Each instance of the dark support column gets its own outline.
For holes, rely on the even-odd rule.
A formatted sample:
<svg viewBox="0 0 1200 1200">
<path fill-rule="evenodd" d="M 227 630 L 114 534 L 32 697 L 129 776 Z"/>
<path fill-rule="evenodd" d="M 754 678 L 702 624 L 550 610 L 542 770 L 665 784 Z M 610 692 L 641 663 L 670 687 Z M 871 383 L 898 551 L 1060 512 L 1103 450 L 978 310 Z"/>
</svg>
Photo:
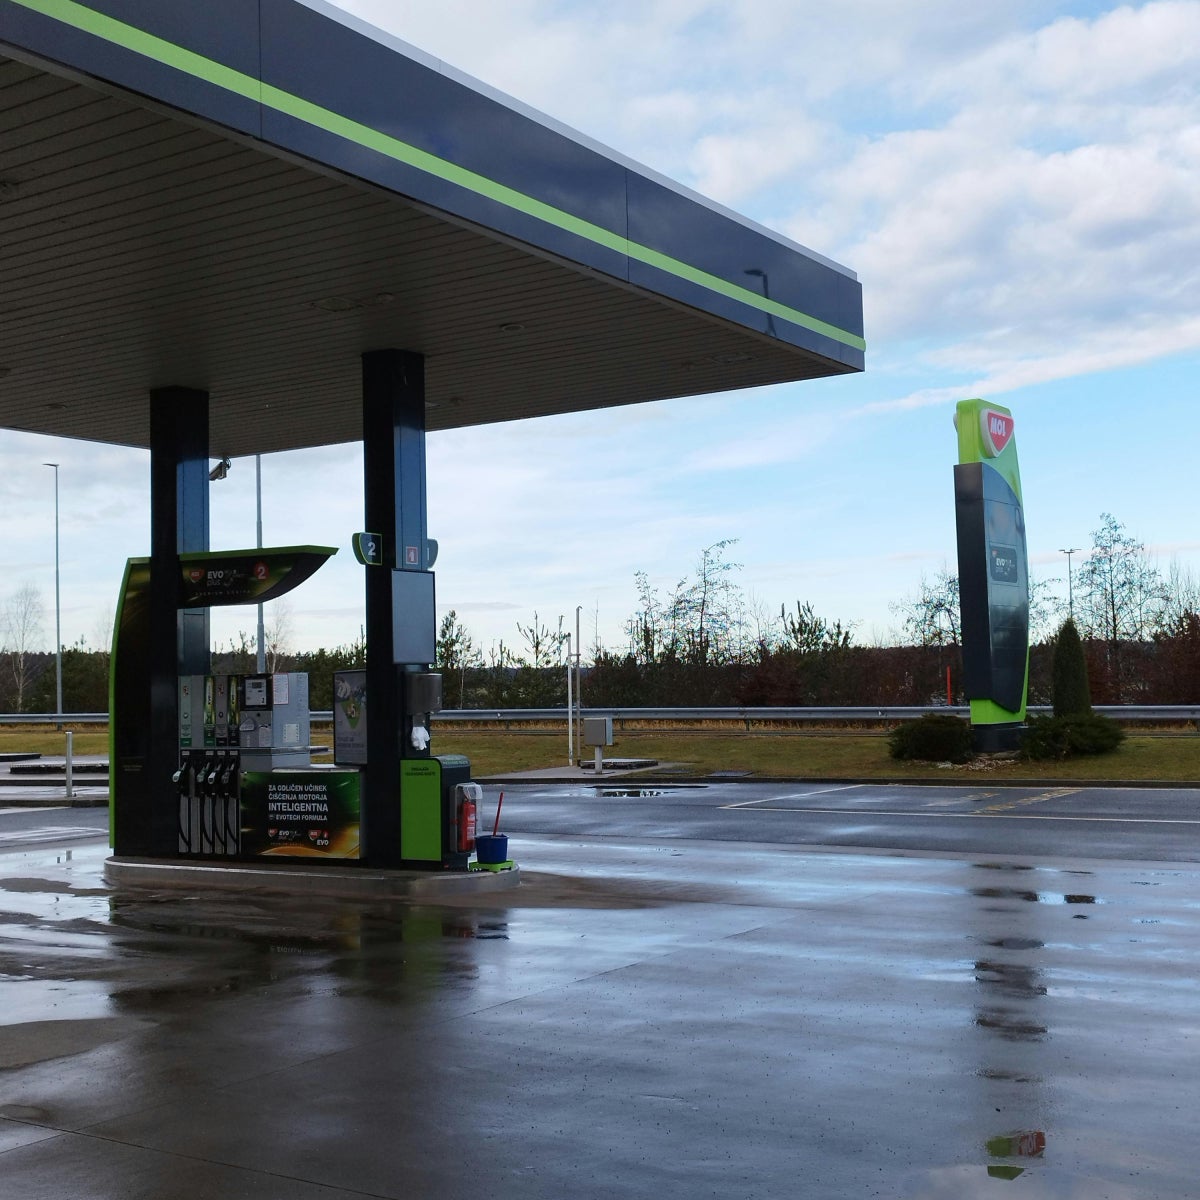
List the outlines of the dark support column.
<svg viewBox="0 0 1200 1200">
<path fill-rule="evenodd" d="M 170 781 L 177 764 L 178 726 L 178 675 L 188 673 L 208 673 L 211 664 L 208 610 L 180 612 L 178 604 L 180 552 L 209 550 L 208 456 L 209 398 L 206 392 L 180 387 L 168 387 L 151 390 L 151 513 L 150 648 L 150 745 L 147 792 L 151 799 L 150 832 L 152 847 L 147 853 L 170 856 L 178 853 L 178 816 Z"/>
<path fill-rule="evenodd" d="M 415 754 L 405 742 L 407 723 L 401 667 L 395 663 L 393 636 L 393 571 L 398 568 L 424 569 L 427 540 L 425 446 L 424 359 L 420 354 L 397 350 L 381 350 L 363 354 L 363 429 L 366 530 L 382 535 L 384 564 L 366 568 L 367 715 L 369 760 L 363 774 L 362 831 L 365 859 L 372 867 L 398 866 L 403 856 L 400 841 L 400 759 Z"/>
</svg>

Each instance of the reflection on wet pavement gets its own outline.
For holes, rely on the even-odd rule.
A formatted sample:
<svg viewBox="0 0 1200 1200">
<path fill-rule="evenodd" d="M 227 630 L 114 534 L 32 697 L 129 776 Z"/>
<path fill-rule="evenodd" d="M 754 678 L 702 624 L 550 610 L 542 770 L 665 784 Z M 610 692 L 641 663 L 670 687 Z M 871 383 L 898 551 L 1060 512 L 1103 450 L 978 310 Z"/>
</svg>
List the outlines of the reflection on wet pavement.
<svg viewBox="0 0 1200 1200">
<path fill-rule="evenodd" d="M 1034 864 L 765 850 L 761 847 L 528 839 L 519 890 L 437 905 L 104 887 L 100 854 L 32 852 L 0 862 L 0 1195 L 338 1200 L 351 1195 L 477 1197 L 483 1179 L 492 1195 L 529 1197 L 780 1196 L 804 1195 L 970 1200 L 1009 1185 L 1025 1196 L 1069 1200 L 1192 1196 L 1191 1119 L 1200 1090 L 1192 1064 L 1200 960 L 1199 871 L 1105 865 L 1089 876 Z"/>
</svg>

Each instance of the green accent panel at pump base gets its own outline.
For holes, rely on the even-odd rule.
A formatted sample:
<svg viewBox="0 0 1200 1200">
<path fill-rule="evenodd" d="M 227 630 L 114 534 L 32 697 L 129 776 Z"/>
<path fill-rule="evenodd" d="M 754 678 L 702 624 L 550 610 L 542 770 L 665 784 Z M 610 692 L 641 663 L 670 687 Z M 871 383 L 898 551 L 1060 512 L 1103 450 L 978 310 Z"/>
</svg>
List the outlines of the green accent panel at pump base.
<svg viewBox="0 0 1200 1200">
<path fill-rule="evenodd" d="M 406 861 L 441 862 L 443 857 L 442 834 L 442 767 L 437 758 L 403 759 L 400 765 L 402 803 L 400 829 L 402 858 Z"/>
<path fill-rule="evenodd" d="M 469 851 L 459 852 L 456 841 L 458 815 L 455 810 L 455 785 L 470 782 L 470 762 L 465 756 L 453 754 L 423 758 L 402 759 L 400 763 L 400 849 L 402 862 L 418 868 L 467 869 Z"/>
</svg>

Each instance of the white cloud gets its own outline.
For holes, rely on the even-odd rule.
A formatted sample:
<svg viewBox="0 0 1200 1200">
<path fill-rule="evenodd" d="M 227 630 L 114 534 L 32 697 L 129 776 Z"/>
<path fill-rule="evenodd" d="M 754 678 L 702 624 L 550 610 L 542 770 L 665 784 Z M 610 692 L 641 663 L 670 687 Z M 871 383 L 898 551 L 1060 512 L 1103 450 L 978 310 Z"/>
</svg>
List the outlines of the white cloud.
<svg viewBox="0 0 1200 1200">
<path fill-rule="evenodd" d="M 1103 113 L 1118 95 L 1143 102 L 1151 95 L 1165 95 L 1178 87 L 1189 92 L 1194 88 L 1197 48 L 1200 44 L 1200 8 L 1189 0 L 1163 0 L 1134 7 L 1127 4 L 1089 20 L 1067 17 L 1030 32 L 1006 37 L 978 53 L 944 68 L 926 82 L 928 94 L 968 99 L 986 93 L 999 98 L 1015 93 L 1044 97 L 1054 104 L 1070 101 L 1097 103 Z"/>
<path fill-rule="evenodd" d="M 760 578 L 772 604 L 823 579 L 831 616 L 844 596 L 864 621 L 885 591 L 915 586 L 917 562 L 935 570 L 948 552 L 935 533 L 953 521 L 901 495 L 884 545 L 860 495 L 847 502 L 820 469 L 846 455 L 845 494 L 858 489 L 850 446 L 869 442 L 874 416 L 890 412 L 888 453 L 925 468 L 932 408 L 1120 368 L 1158 364 L 1200 346 L 1200 2 L 1174 0 L 1106 7 L 1101 0 L 1007 0 L 1002 4 L 963 4 L 961 0 L 847 0 L 831 6 L 808 0 L 619 0 L 600 6 L 576 0 L 346 0 L 346 8 L 488 83 L 855 268 L 864 284 L 870 373 L 836 384 L 649 405 L 430 437 L 430 533 L 442 541 L 438 600 L 467 614 L 485 645 L 538 608 L 545 617 L 598 601 L 611 628 L 632 609 L 632 572 L 649 568 L 664 587 L 692 568 L 699 548 L 725 537 L 745 537 L 746 583 Z M 124 557 L 148 550 L 148 456 L 6 433 L 0 448 L 0 488 L 6 592 L 28 578 L 52 596 L 52 479 L 40 461 L 62 459 L 64 591 L 84 633 L 88 603 L 111 607 Z M 360 452 L 357 446 L 264 459 L 267 543 L 346 541 L 363 520 Z M 346 641 L 358 633 L 362 576 L 345 549 L 294 597 L 296 637 L 311 643 Z M 242 462 L 213 493 L 213 545 L 245 545 L 253 539 L 253 469 Z M 1165 544 L 1189 545 L 1186 530 L 1145 528 Z M 856 549 L 853 557 L 815 543 L 822 533 Z M 810 476 L 823 482 L 792 489 L 781 505 L 780 486 Z"/>
</svg>

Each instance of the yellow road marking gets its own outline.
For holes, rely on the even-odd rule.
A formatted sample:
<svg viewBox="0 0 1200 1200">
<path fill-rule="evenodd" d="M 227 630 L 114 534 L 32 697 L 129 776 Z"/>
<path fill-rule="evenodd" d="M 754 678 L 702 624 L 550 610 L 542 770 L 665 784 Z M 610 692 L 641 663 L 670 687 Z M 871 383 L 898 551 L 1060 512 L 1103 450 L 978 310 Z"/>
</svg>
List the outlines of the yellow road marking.
<svg viewBox="0 0 1200 1200">
<path fill-rule="evenodd" d="M 1018 800 L 991 805 L 977 811 L 977 815 L 1002 812 L 1076 794 L 1083 789 L 1077 788 L 1058 788 Z"/>
</svg>

